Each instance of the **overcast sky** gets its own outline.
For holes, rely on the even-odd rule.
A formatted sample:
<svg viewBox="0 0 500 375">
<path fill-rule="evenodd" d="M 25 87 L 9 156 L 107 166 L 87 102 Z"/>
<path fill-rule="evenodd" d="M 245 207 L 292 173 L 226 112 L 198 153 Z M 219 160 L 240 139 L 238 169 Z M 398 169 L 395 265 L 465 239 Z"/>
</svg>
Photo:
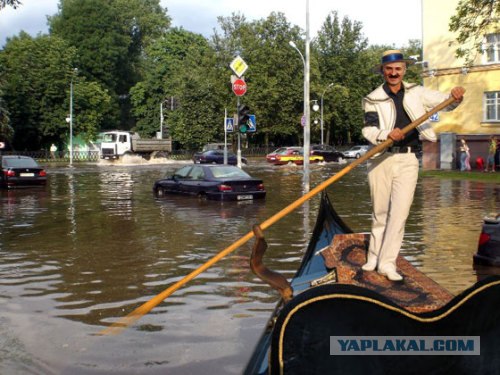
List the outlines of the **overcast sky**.
<svg viewBox="0 0 500 375">
<path fill-rule="evenodd" d="M 391 3 L 374 0 L 309 0 L 310 37 L 313 38 L 325 20 L 329 12 L 336 10 L 342 19 L 345 15 L 352 21 L 360 21 L 363 25 L 363 33 L 368 39 L 370 44 L 385 44 L 400 47 L 407 45 L 408 39 L 421 39 L 422 34 L 421 21 L 421 0 L 406 0 Z M 283 12 L 290 23 L 298 26 L 305 30 L 306 26 L 306 0 L 161 0 L 161 6 L 167 7 L 169 15 L 172 19 L 173 26 L 181 26 L 186 30 L 202 34 L 206 37 L 210 37 L 217 26 L 217 16 L 229 16 L 234 12 L 238 12 L 244 15 L 249 20 L 265 18 L 273 11 Z M 47 15 L 52 15 L 56 13 L 59 0 L 22 0 L 22 5 L 16 9 L 8 7 L 0 10 L 0 46 L 3 46 L 7 37 L 17 35 L 22 29 L 34 37 L 39 33 L 47 33 Z"/>
</svg>

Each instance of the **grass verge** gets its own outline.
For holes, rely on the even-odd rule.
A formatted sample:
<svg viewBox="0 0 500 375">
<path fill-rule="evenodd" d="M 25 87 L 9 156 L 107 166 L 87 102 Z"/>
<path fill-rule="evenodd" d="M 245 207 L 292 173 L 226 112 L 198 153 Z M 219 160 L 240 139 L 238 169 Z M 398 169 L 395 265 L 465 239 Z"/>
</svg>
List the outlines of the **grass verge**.
<svg viewBox="0 0 500 375">
<path fill-rule="evenodd" d="M 471 180 L 477 181 L 481 181 L 495 183 L 500 183 L 500 172 L 487 172 L 471 171 L 467 172 L 453 171 L 434 170 L 430 171 L 421 171 L 420 174 L 423 177 L 430 177 L 448 179 Z"/>
</svg>

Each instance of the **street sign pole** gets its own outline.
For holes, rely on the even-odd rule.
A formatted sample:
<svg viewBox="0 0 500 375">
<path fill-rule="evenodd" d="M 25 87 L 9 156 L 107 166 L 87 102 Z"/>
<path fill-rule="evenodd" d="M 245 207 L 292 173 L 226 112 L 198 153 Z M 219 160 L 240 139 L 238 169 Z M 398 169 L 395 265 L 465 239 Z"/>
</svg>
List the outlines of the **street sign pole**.
<svg viewBox="0 0 500 375">
<path fill-rule="evenodd" d="M 245 61 L 239 55 L 230 63 L 230 67 L 235 74 L 237 75 L 238 79 L 232 80 L 232 87 L 233 91 L 237 97 L 237 117 L 239 121 L 240 96 L 245 95 L 247 88 L 246 83 L 242 77 L 248 67 Z M 242 169 L 241 154 L 241 134 L 238 130 L 238 138 L 237 161 L 237 166 Z M 240 125 L 238 120 L 238 123 L 234 125 L 239 128 Z"/>
<path fill-rule="evenodd" d="M 237 165 L 240 169 L 242 168 L 241 155 L 241 135 L 240 131 L 236 132 L 238 133 L 237 158 Z M 237 117 L 239 120 L 240 112 L 239 114 L 240 102 L 240 96 L 238 96 L 237 99 Z M 237 126 L 239 129 L 240 124 L 238 122 Z"/>
<path fill-rule="evenodd" d="M 224 164 L 227 164 L 228 162 L 227 137 L 227 124 L 226 126 L 227 118 L 227 108 L 225 108 L 224 117 L 224 125 L 223 123 L 224 129 Z"/>
</svg>

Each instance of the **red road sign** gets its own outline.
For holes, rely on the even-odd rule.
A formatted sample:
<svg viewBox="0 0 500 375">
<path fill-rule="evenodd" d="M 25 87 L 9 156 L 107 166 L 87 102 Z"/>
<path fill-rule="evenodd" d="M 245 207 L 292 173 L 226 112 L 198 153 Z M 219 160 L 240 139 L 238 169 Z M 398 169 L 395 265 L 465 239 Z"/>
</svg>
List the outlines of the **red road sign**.
<svg viewBox="0 0 500 375">
<path fill-rule="evenodd" d="M 247 89 L 247 85 L 245 81 L 241 79 L 237 79 L 233 82 L 232 87 L 232 89 L 236 96 L 242 96 L 246 93 Z"/>
</svg>

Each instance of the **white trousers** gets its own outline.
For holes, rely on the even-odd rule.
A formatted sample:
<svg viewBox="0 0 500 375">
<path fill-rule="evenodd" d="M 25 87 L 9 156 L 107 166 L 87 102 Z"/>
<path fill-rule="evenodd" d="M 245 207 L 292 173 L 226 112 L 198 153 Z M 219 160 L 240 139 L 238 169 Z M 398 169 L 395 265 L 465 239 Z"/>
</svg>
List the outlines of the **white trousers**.
<svg viewBox="0 0 500 375">
<path fill-rule="evenodd" d="M 414 153 L 391 154 L 387 152 L 379 157 L 368 161 L 368 176 L 373 210 L 372 215 L 372 224 L 368 254 L 368 260 L 377 258 L 378 269 L 391 269 L 396 270 L 396 259 L 399 253 L 403 240 L 405 225 L 413 199 L 418 177 L 419 163 Z"/>
</svg>

